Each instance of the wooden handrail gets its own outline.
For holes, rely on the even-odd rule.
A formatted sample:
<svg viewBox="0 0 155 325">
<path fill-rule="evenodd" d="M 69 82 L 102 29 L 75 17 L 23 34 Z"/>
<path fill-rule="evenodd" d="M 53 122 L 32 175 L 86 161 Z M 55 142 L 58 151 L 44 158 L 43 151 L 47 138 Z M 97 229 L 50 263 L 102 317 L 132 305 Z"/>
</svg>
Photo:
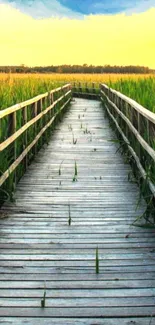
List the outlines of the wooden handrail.
<svg viewBox="0 0 155 325">
<path fill-rule="evenodd" d="M 108 102 L 113 106 L 116 111 L 126 123 L 137 139 L 140 143 L 141 145 L 153 159 L 155 162 L 155 152 L 148 144 L 143 138 L 132 124 L 128 118 L 124 115 L 112 101 L 106 96 Z M 103 91 L 101 89 L 101 94 L 105 95 Z"/>
<path fill-rule="evenodd" d="M 108 91 L 110 90 L 111 92 L 112 93 L 116 95 L 120 98 L 127 102 L 129 104 L 138 112 L 149 120 L 153 123 L 155 124 L 155 114 L 147 109 L 145 108 L 134 100 L 121 93 L 120 92 L 113 89 L 104 84 L 101 84 L 100 86 L 102 90 L 102 87 Z"/>
<path fill-rule="evenodd" d="M 71 84 L 67 84 L 62 87 L 60 87 L 45 93 L 37 96 L 35 97 L 20 103 L 14 105 L 10 107 L 3 110 L 0 110 L 0 119 L 19 110 L 20 110 L 20 109 L 35 103 L 36 102 L 37 102 L 42 99 L 47 97 L 48 96 L 53 94 L 61 90 L 65 90 L 66 88 L 71 87 Z"/>
<path fill-rule="evenodd" d="M 0 154 L 12 144 L 14 149 L 14 155 L 10 164 L 8 168 L 0 177 L 0 187 L 8 179 L 12 172 L 16 171 L 17 168 L 22 161 L 26 162 L 24 163 L 27 169 L 28 162 L 27 155 L 34 146 L 35 148 L 35 154 L 37 151 L 35 147 L 38 141 L 45 132 L 51 125 L 54 121 L 59 113 L 66 107 L 71 99 L 72 92 L 71 91 L 71 84 L 67 84 L 63 86 L 50 91 L 18 104 L 0 111 L 0 120 L 7 118 L 9 118 L 9 125 L 8 134 L 6 139 L 0 143 Z M 16 132 L 16 126 L 17 112 L 22 109 L 23 118 L 24 124 Z M 23 151 L 17 156 L 17 151 L 16 142 L 23 133 L 24 137 Z M 34 137 L 29 145 L 27 136 L 29 128 L 33 126 L 34 124 Z M 27 110 L 28 106 L 32 106 L 32 117 L 28 122 L 27 114 Z M 47 107 L 43 108 L 43 101 L 47 100 L 51 104 Z M 37 130 L 36 123 L 41 120 L 41 130 L 39 126 L 38 133 L 37 134 Z M 57 99 L 54 102 L 53 97 L 54 93 L 58 93 Z M 55 110 L 55 108 L 59 103 L 60 108 Z"/>
<path fill-rule="evenodd" d="M 106 108 L 109 115 L 112 119 L 116 126 L 123 139 L 127 145 L 129 150 L 133 157 L 141 174 L 142 178 L 146 180 L 153 195 L 155 198 L 155 186 L 148 175 L 145 167 L 144 154 L 141 158 L 141 153 L 140 146 L 145 152 L 147 157 L 151 157 L 148 159 L 152 159 L 152 165 L 154 164 L 155 169 L 155 151 L 151 144 L 150 139 L 150 135 L 147 136 L 148 140 L 144 139 L 144 134 L 141 134 L 141 126 L 140 119 L 144 119 L 147 126 L 147 131 L 149 134 L 149 128 L 151 124 L 151 130 L 153 133 L 153 138 L 155 133 L 155 114 L 149 111 L 135 101 L 115 90 L 110 88 L 104 84 L 100 84 L 100 88 L 101 98 Z M 130 136 L 128 134 L 128 129 L 134 136 L 139 146 L 138 153 L 136 149 L 137 144 L 134 146 L 131 142 Z M 136 112 L 136 116 L 137 120 L 133 120 L 133 112 Z M 130 106 L 130 112 L 129 117 L 127 113 L 129 104 Z M 124 127 L 122 127 L 122 123 L 124 123 Z M 118 117 L 121 119 L 118 122 Z"/>
<path fill-rule="evenodd" d="M 24 133 L 27 129 L 39 120 L 45 115 L 52 109 L 54 108 L 57 103 L 58 103 L 71 92 L 69 91 L 64 95 L 62 96 L 54 102 L 54 103 L 44 110 L 34 118 L 32 119 L 28 122 L 22 127 L 11 136 L 10 137 L 0 144 L 0 152 L 4 150 L 6 148 L 12 143 L 16 140 L 17 140 L 20 135 Z"/>
<path fill-rule="evenodd" d="M 58 114 L 58 112 L 42 129 L 31 143 L 22 153 L 14 162 L 5 172 L 0 178 L 0 186 L 2 186 L 2 185 L 10 175 L 18 166 L 22 161 L 24 158 L 37 142 L 50 125 L 53 123 L 55 119 Z M 64 109 L 65 106 L 69 104 L 70 98 L 69 98 L 65 104 L 61 107 L 60 111 Z"/>
</svg>

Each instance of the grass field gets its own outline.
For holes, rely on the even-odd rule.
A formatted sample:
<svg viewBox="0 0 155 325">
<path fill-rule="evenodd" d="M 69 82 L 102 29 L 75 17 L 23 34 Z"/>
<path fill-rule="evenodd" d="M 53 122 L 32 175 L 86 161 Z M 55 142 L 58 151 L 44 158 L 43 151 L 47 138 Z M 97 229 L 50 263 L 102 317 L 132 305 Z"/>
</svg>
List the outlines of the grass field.
<svg viewBox="0 0 155 325">
<path fill-rule="evenodd" d="M 0 74 L 0 109 L 3 109 L 12 105 L 20 102 L 50 90 L 56 87 L 61 84 L 64 84 L 68 82 L 77 82 L 92 83 L 105 83 L 109 85 L 109 86 L 118 90 L 130 97 L 134 99 L 151 111 L 155 112 L 155 76 L 148 75 L 128 74 L 86 74 Z"/>
<path fill-rule="evenodd" d="M 113 81 L 111 81 L 107 84 L 111 87 L 117 90 L 131 98 L 134 99 L 143 106 L 149 110 L 150 110 L 155 113 L 155 76 L 154 78 L 153 76 L 146 79 L 133 80 L 133 79 L 126 80 L 120 79 L 122 80 Z"/>
</svg>

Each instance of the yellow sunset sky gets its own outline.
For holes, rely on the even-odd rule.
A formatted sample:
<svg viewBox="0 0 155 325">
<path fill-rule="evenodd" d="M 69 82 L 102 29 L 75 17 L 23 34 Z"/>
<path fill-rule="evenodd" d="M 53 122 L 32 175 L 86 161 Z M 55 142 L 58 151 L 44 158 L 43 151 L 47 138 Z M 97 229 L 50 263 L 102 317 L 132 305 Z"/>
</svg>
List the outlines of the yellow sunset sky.
<svg viewBox="0 0 155 325">
<path fill-rule="evenodd" d="M 16 65 L 23 64 L 31 66 L 38 65 L 78 64 L 85 64 L 83 63 L 98 65 L 110 64 L 113 65 L 144 65 L 155 69 L 155 8 L 153 8 L 141 13 L 135 13 L 131 15 L 120 14 L 112 15 L 106 15 L 86 16 L 81 19 L 61 18 L 35 19 L 6 4 L 0 4 L 0 65 Z"/>
</svg>

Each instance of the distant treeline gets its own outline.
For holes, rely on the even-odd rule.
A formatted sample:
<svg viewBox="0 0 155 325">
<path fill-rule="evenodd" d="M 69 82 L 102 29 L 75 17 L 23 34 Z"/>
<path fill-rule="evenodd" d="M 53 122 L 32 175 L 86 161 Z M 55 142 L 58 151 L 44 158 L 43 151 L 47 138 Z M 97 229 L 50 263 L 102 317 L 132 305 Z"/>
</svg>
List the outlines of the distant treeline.
<svg viewBox="0 0 155 325">
<path fill-rule="evenodd" d="M 91 73 L 89 74 L 96 73 L 100 73 L 98 74 L 107 73 L 136 73 L 145 74 L 155 72 L 155 70 L 149 69 L 148 67 L 140 66 L 112 66 L 108 65 L 100 66 L 96 66 L 84 64 L 85 65 L 72 65 L 48 66 L 42 67 L 44 66 L 36 67 L 28 67 L 24 65 L 18 66 L 0 66 L 0 72 L 7 73 L 11 72 L 12 73 L 70 73 L 68 74 L 75 73 Z"/>
</svg>

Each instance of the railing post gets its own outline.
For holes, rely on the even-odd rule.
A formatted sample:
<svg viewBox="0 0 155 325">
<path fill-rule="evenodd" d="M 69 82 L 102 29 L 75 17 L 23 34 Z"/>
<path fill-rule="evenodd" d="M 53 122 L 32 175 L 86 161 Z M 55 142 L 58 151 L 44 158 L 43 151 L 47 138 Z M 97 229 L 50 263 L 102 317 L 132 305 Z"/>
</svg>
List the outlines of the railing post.
<svg viewBox="0 0 155 325">
<path fill-rule="evenodd" d="M 51 100 L 51 106 L 53 104 L 54 100 L 53 91 L 50 96 Z M 54 114 L 54 108 L 50 110 L 50 116 L 51 118 Z"/>
<path fill-rule="evenodd" d="M 79 92 L 82 92 L 81 87 L 81 82 L 79 82 Z"/>
<path fill-rule="evenodd" d="M 150 123 L 148 119 L 147 120 L 147 141 L 150 146 Z"/>
<path fill-rule="evenodd" d="M 53 117 L 56 113 L 56 104 L 54 104 L 53 111 Z M 54 97 L 55 97 L 53 92 L 53 104 L 55 101 Z"/>
<path fill-rule="evenodd" d="M 27 122 L 27 107 L 26 105 L 23 109 L 23 124 L 24 126 Z M 28 140 L 28 136 L 27 129 L 24 134 L 24 144 L 23 146 L 25 150 L 27 148 Z M 27 170 L 28 162 L 28 155 L 26 155 L 23 161 L 25 170 Z"/>
<path fill-rule="evenodd" d="M 74 86 L 73 91 L 76 92 L 76 82 L 74 82 L 73 86 L 73 88 Z"/>
<path fill-rule="evenodd" d="M 123 108 L 124 102 L 122 98 L 120 100 L 120 108 L 119 108 L 122 113 L 124 113 Z M 124 129 L 124 126 L 123 128 L 124 124 L 124 120 L 120 117 L 120 123 L 121 129 L 125 130 Z"/>
<path fill-rule="evenodd" d="M 53 97 L 53 92 L 50 92 L 49 95 L 49 105 L 52 106 L 54 100 Z M 51 108 L 49 112 L 49 119 L 51 119 L 53 115 L 53 109 Z"/>
<path fill-rule="evenodd" d="M 34 117 L 36 117 L 38 113 L 37 110 L 38 112 L 38 105 L 36 104 L 38 104 L 37 100 L 34 104 Z M 37 121 L 34 125 L 34 130 L 35 138 L 37 135 L 37 123 L 36 125 Z M 34 147 L 34 153 L 36 156 L 37 150 L 37 142 Z"/>
<path fill-rule="evenodd" d="M 13 135 L 16 131 L 17 123 L 17 116 L 16 112 L 14 112 L 8 116 L 9 122 L 8 132 L 8 136 L 9 136 Z M 17 145 L 16 141 L 14 141 L 13 146 L 13 161 L 15 161 L 17 157 Z M 17 181 L 16 177 L 17 179 L 16 170 L 14 173 L 14 181 L 13 179 L 14 187 L 15 187 Z"/>
<path fill-rule="evenodd" d="M 38 102 L 38 113 L 41 113 L 43 109 L 43 105 L 42 100 L 41 98 Z M 43 121 L 41 117 L 40 124 L 40 129 L 39 127 L 40 131 L 43 127 Z M 41 147 L 43 143 L 43 138 L 41 136 Z"/>
<path fill-rule="evenodd" d="M 129 114 L 128 109 L 129 111 L 128 107 L 128 103 L 126 102 L 125 102 L 125 114 L 128 119 L 129 119 Z M 128 139 L 129 136 L 129 132 L 127 131 L 129 131 L 127 123 L 126 122 L 125 134 Z"/>
<path fill-rule="evenodd" d="M 141 136 L 141 116 L 139 112 L 137 112 L 137 119 L 138 131 Z M 141 162 L 141 146 L 139 142 L 138 143 L 138 155 Z"/>
<path fill-rule="evenodd" d="M 51 95 L 49 91 L 48 96 L 47 102 L 48 100 L 48 106 L 51 106 Z M 48 120 L 52 119 L 51 118 L 51 108 L 48 114 Z"/>
</svg>

